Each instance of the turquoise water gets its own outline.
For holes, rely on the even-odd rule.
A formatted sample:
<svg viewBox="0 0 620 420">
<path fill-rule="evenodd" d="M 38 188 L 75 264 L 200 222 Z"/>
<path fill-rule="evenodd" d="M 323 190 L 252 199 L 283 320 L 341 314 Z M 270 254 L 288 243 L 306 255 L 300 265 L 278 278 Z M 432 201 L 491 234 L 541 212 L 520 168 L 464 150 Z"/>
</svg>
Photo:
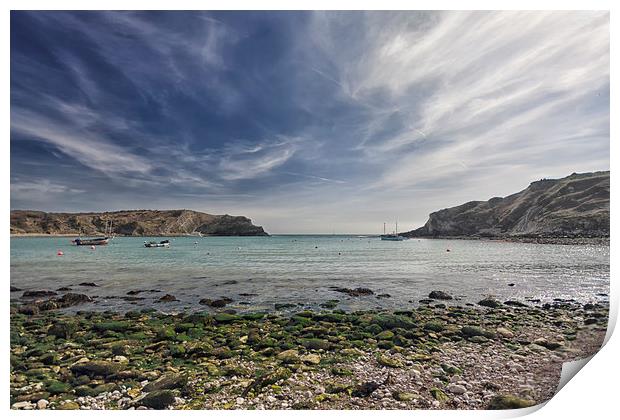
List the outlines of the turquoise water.
<svg viewBox="0 0 620 420">
<path fill-rule="evenodd" d="M 197 303 L 202 298 L 230 297 L 235 301 L 227 307 L 239 310 L 274 309 L 274 303 L 295 303 L 302 307 L 313 307 L 329 299 L 340 299 L 339 308 L 350 310 L 380 308 L 403 308 L 415 304 L 433 290 L 444 290 L 467 304 L 491 294 L 501 299 L 518 299 L 535 298 L 547 301 L 558 298 L 594 301 L 609 291 L 609 246 L 548 245 L 485 241 L 413 239 L 401 242 L 382 241 L 374 237 L 340 236 L 296 236 L 280 235 L 268 237 L 171 237 L 171 248 L 144 248 L 143 241 L 163 238 L 115 238 L 110 245 L 95 248 L 71 246 L 69 238 L 11 238 L 11 285 L 26 290 L 44 289 L 53 290 L 66 286 L 74 291 L 96 296 L 96 304 L 79 308 L 127 310 L 153 306 L 164 311 L 207 308 Z M 355 288 L 366 287 L 376 292 L 374 296 L 354 297 L 330 290 L 330 286 Z M 144 300 L 130 303 L 122 299 L 128 291 L 140 289 L 159 291 L 139 293 Z M 176 296 L 179 302 L 161 303 L 156 300 L 166 293 Z M 84 281 L 97 283 L 100 287 L 77 286 Z M 22 291 L 10 293 L 13 301 L 21 298 Z M 57 250 L 63 250 L 64 256 L 56 256 Z M 379 299 L 377 294 L 390 294 Z"/>
</svg>

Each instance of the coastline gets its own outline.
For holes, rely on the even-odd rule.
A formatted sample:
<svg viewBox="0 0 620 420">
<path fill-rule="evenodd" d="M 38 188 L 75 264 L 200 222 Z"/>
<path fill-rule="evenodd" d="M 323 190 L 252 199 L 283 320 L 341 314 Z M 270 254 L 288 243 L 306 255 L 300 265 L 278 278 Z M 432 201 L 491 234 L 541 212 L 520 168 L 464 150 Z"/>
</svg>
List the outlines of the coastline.
<svg viewBox="0 0 620 420">
<path fill-rule="evenodd" d="M 272 235 L 222 235 L 202 234 L 202 236 L 189 234 L 175 233 L 176 234 L 156 235 L 115 235 L 114 238 L 130 238 L 134 237 L 139 238 L 155 238 L 178 237 L 254 237 L 268 237 Z M 93 236 L 105 236 L 105 233 L 94 233 L 82 234 L 76 233 L 72 234 L 68 233 L 62 234 L 32 233 L 11 233 L 9 236 L 18 238 L 23 237 L 46 237 L 53 238 L 57 237 L 61 238 L 68 237 Z"/>
<path fill-rule="evenodd" d="M 524 243 L 541 244 L 564 245 L 605 245 L 609 246 L 610 242 L 610 237 L 538 237 L 512 236 L 485 237 L 479 236 L 405 236 L 409 239 L 429 239 L 452 240 L 465 240 L 486 241 L 503 242 Z"/>
<path fill-rule="evenodd" d="M 151 309 L 121 313 L 78 312 L 74 315 L 63 315 L 51 310 L 22 314 L 19 307 L 11 307 L 11 408 L 34 408 L 42 400 L 47 401 L 46 408 L 65 409 L 132 409 L 155 408 L 196 409 L 460 409 L 517 408 L 541 403 L 554 396 L 563 362 L 589 356 L 598 350 L 606 332 L 608 308 L 606 304 L 579 304 L 565 300 L 539 306 L 513 306 L 499 303 L 496 307 L 473 305 L 458 306 L 449 300 L 429 302 L 419 308 L 396 311 L 304 311 L 291 315 L 276 313 L 185 312 L 167 315 Z"/>
</svg>

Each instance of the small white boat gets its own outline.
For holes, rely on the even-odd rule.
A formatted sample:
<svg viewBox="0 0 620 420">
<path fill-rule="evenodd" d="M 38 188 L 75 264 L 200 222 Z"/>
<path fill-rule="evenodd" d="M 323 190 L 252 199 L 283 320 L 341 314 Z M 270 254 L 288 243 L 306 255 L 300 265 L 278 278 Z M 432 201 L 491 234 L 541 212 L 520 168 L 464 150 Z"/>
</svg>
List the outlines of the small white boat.
<svg viewBox="0 0 620 420">
<path fill-rule="evenodd" d="M 158 242 L 154 241 L 146 242 L 145 240 L 144 246 L 148 248 L 162 248 L 171 246 L 169 240 L 165 240 Z"/>
</svg>

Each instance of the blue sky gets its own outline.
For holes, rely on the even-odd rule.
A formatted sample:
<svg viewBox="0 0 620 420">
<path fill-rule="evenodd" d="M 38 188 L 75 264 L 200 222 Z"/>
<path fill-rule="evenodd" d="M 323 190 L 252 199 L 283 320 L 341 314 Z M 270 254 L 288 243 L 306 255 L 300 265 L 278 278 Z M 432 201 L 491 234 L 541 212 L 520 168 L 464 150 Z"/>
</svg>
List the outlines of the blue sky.
<svg viewBox="0 0 620 420">
<path fill-rule="evenodd" d="M 609 169 L 609 14 L 605 12 L 11 12 L 11 208 L 56 211 L 94 211 L 142 208 L 157 209 L 188 208 L 212 213 L 244 214 L 270 232 L 379 233 L 384 223 L 397 219 L 402 230 L 421 226 L 431 211 L 470 201 L 511 194 L 544 177 L 562 177 L 571 173 Z"/>
</svg>

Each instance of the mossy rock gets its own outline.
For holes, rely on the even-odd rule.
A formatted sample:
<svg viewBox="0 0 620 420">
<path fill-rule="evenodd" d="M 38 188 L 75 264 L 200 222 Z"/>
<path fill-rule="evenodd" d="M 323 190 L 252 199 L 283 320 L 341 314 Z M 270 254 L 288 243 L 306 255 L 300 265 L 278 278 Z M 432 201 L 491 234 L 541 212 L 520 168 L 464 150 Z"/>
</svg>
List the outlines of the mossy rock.
<svg viewBox="0 0 620 420">
<path fill-rule="evenodd" d="M 337 394 L 344 393 L 351 394 L 352 390 L 354 389 L 354 385 L 344 383 L 330 382 L 325 385 L 325 392 L 329 394 Z"/>
<path fill-rule="evenodd" d="M 116 363 L 105 361 L 87 361 L 89 362 L 84 362 L 73 365 L 70 369 L 76 376 L 82 374 L 90 376 L 101 376 L 105 377 L 114 374 L 120 370 L 121 365 Z"/>
<path fill-rule="evenodd" d="M 417 394 L 405 392 L 395 391 L 392 393 L 392 397 L 397 401 L 402 402 L 407 402 L 415 400 L 420 398 L 421 397 Z"/>
<path fill-rule="evenodd" d="M 115 391 L 113 390 L 117 389 L 117 385 L 113 383 L 106 383 L 96 386 L 93 390 L 93 391 L 95 395 L 99 395 L 103 393 Z"/>
<path fill-rule="evenodd" d="M 275 384 L 282 380 L 286 380 L 292 376 L 292 372 L 290 369 L 281 367 L 276 369 L 275 371 L 268 375 L 262 380 L 262 384 L 266 386 Z"/>
<path fill-rule="evenodd" d="M 70 384 L 66 383 L 56 380 L 49 380 L 44 383 L 46 391 L 54 395 L 70 392 L 72 388 Z"/>
<path fill-rule="evenodd" d="M 486 330 L 480 327 L 476 326 L 463 326 L 461 329 L 461 335 L 467 338 L 468 337 L 482 336 L 486 338 L 491 339 L 495 338 L 496 334 L 494 332 Z"/>
<path fill-rule="evenodd" d="M 299 363 L 300 359 L 298 351 L 294 349 L 290 349 L 279 353 L 276 357 L 280 361 L 285 364 L 292 364 Z"/>
<path fill-rule="evenodd" d="M 532 406 L 536 404 L 535 401 L 520 398 L 515 396 L 509 395 L 497 395 L 492 398 L 488 405 L 487 409 L 493 410 L 514 409 L 524 408 Z"/>
<path fill-rule="evenodd" d="M 193 339 L 198 339 L 204 337 L 205 333 L 205 331 L 201 328 L 190 328 L 187 332 L 187 336 Z"/>
<path fill-rule="evenodd" d="M 186 354 L 186 349 L 184 345 L 180 344 L 171 344 L 169 347 L 169 352 L 170 356 L 175 357 L 180 357 Z M 188 340 L 183 340 L 186 341 Z"/>
<path fill-rule="evenodd" d="M 388 356 L 383 354 L 381 354 L 377 356 L 377 361 L 379 365 L 387 367 L 396 368 L 401 368 L 405 365 L 399 360 Z"/>
<path fill-rule="evenodd" d="M 47 329 L 47 335 L 53 336 L 57 338 L 68 339 L 77 331 L 77 326 L 75 323 L 61 322 L 56 322 Z"/>
<path fill-rule="evenodd" d="M 449 397 L 441 390 L 437 388 L 432 388 L 431 390 L 430 388 L 430 393 L 436 401 L 443 402 L 449 401 Z"/>
<path fill-rule="evenodd" d="M 234 314 L 222 313 L 218 313 L 213 317 L 216 322 L 220 324 L 225 324 L 230 323 L 241 320 L 243 319 L 239 316 Z"/>
<path fill-rule="evenodd" d="M 388 350 L 393 348 L 394 347 L 394 343 L 393 342 L 384 340 L 377 343 L 377 346 L 378 348 Z"/>
<path fill-rule="evenodd" d="M 174 328 L 177 333 L 179 333 L 186 332 L 195 327 L 196 326 L 192 323 L 182 323 L 181 324 L 177 324 Z"/>
<path fill-rule="evenodd" d="M 56 408 L 56 409 L 61 410 L 79 410 L 80 408 L 79 404 L 77 402 L 73 401 L 62 401 Z"/>
<path fill-rule="evenodd" d="M 225 347 L 217 347 L 213 348 L 210 352 L 211 356 L 215 357 L 219 359 L 227 359 L 233 357 L 233 353 L 230 349 L 230 348 L 223 346 Z"/>
<path fill-rule="evenodd" d="M 333 323 L 338 323 L 342 322 L 346 320 L 346 316 L 342 314 L 335 312 L 331 313 L 326 313 L 316 314 L 312 317 L 318 321 L 323 321 Z"/>
<path fill-rule="evenodd" d="M 442 332 L 445 328 L 445 323 L 438 321 L 430 321 L 426 323 L 425 322 L 424 329 L 427 330 L 437 332 Z"/>
<path fill-rule="evenodd" d="M 176 334 L 173 328 L 171 327 L 165 327 L 158 329 L 156 332 L 156 339 L 159 340 L 167 340 L 171 341 L 176 339 Z"/>
<path fill-rule="evenodd" d="M 175 394 L 170 390 L 157 390 L 150 392 L 142 398 L 135 403 L 149 408 L 158 409 L 164 409 L 173 404 L 175 400 Z"/>
<path fill-rule="evenodd" d="M 131 329 L 134 323 L 127 321 L 110 321 L 108 322 L 102 322 L 92 325 L 96 331 L 103 332 L 113 331 L 114 332 L 125 332 Z"/>
<path fill-rule="evenodd" d="M 57 365 L 59 361 L 59 356 L 55 353 L 47 353 L 42 356 L 41 356 L 40 360 L 43 364 L 48 365 Z"/>
<path fill-rule="evenodd" d="M 412 329 L 416 327 L 416 325 L 411 318 L 401 315 L 386 314 L 384 315 L 377 315 L 373 317 L 371 323 L 378 324 L 383 330 L 388 329 L 400 328 L 407 329 Z"/>
<path fill-rule="evenodd" d="M 80 385 L 75 388 L 74 391 L 77 396 L 81 396 L 82 397 L 86 396 L 93 397 L 97 395 L 98 395 L 95 390 L 91 387 L 87 385 Z"/>
<path fill-rule="evenodd" d="M 310 338 L 312 339 L 305 339 L 301 340 L 301 345 L 307 349 L 316 350 L 322 349 L 323 350 L 328 350 L 332 348 L 332 344 L 328 341 L 323 339 Z"/>
<path fill-rule="evenodd" d="M 385 330 L 376 335 L 375 339 L 376 338 L 378 340 L 391 340 L 395 335 L 392 331 L 388 330 Z"/>
<path fill-rule="evenodd" d="M 248 320 L 254 321 L 263 319 L 266 315 L 266 313 L 261 312 L 257 312 L 255 313 L 250 313 L 244 314 L 242 315 L 243 319 Z"/>
<path fill-rule="evenodd" d="M 442 364 L 440 365 L 444 372 L 445 372 L 450 375 L 458 375 L 462 374 L 462 370 L 459 368 L 452 365 L 446 364 Z"/>
<path fill-rule="evenodd" d="M 156 380 L 145 385 L 143 389 L 144 392 L 149 392 L 157 390 L 181 388 L 187 384 L 187 376 L 181 373 L 170 372 L 163 375 Z"/>
<path fill-rule="evenodd" d="M 332 374 L 339 376 L 352 376 L 353 374 L 352 370 L 348 368 L 338 366 L 334 366 L 330 370 Z"/>
</svg>

